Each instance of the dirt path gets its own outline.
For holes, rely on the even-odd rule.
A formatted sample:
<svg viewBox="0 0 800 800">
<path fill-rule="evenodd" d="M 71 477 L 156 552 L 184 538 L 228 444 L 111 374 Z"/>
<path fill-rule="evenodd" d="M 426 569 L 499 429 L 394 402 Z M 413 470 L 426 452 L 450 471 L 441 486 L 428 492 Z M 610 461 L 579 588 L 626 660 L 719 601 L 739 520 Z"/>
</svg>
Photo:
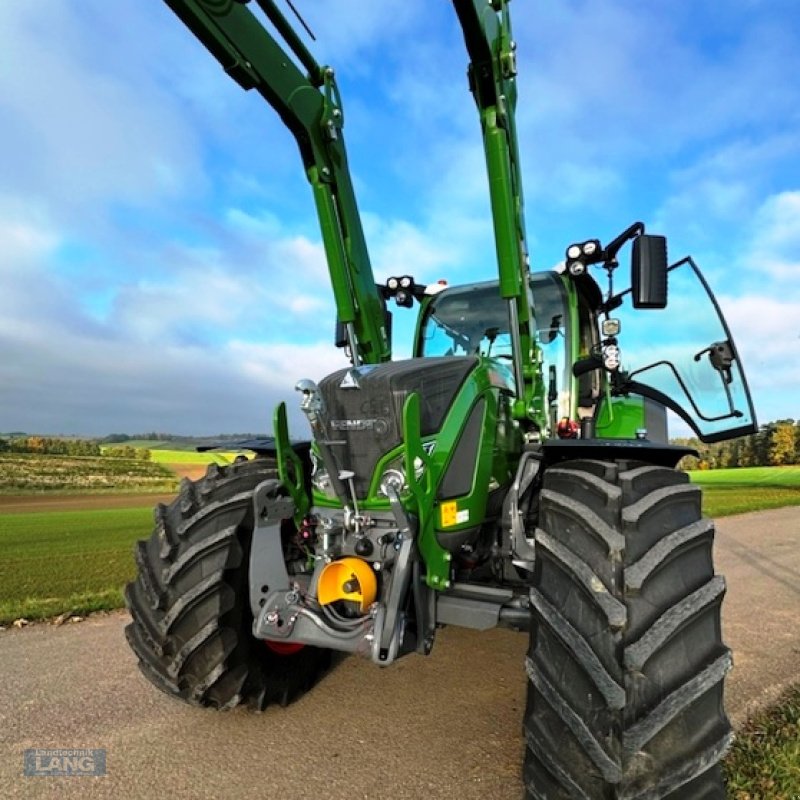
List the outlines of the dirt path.
<svg viewBox="0 0 800 800">
<path fill-rule="evenodd" d="M 0 791 L 2 798 L 229 798 L 369 800 L 520 798 L 520 766 L 523 749 L 520 723 L 525 700 L 524 656 L 526 636 L 503 631 L 481 633 L 455 629 L 441 631 L 431 658 L 411 657 L 384 671 L 356 658 L 345 660 L 312 693 L 287 709 L 271 708 L 259 716 L 242 710 L 222 714 L 189 708 L 156 691 L 140 677 L 122 634 L 127 615 L 120 613 L 58 628 L 43 626 L 0 634 Z M 726 639 L 733 648 L 736 666 L 728 682 L 727 705 L 734 722 L 740 723 L 751 709 L 774 698 L 787 685 L 800 679 L 800 507 L 725 518 L 718 522 L 717 567 L 727 575 L 729 588 L 724 613 Z M 107 778 L 23 778 L 23 749 L 35 747 L 107 748 Z"/>
<path fill-rule="evenodd" d="M 0 514 L 11 513 L 99 510 L 109 509 L 151 507 L 160 502 L 170 502 L 176 493 L 162 494 L 149 494 L 119 493 L 121 494 L 97 495 L 80 494 L 72 495 L 0 495 Z"/>
<path fill-rule="evenodd" d="M 734 655 L 734 669 L 727 685 L 726 702 L 733 722 L 741 722 L 752 711 L 770 703 L 790 684 L 800 682 L 800 506 L 718 519 L 715 549 L 716 570 L 725 576 L 728 588 L 723 605 L 723 634 Z"/>
</svg>

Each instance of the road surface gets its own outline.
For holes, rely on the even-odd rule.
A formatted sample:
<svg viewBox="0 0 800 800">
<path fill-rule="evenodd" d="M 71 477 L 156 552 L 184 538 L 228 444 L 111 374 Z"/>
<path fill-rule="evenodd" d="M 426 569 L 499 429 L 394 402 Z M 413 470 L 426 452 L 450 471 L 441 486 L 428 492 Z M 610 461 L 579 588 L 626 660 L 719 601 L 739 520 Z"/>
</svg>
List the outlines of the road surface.
<svg viewBox="0 0 800 800">
<path fill-rule="evenodd" d="M 368 800 L 520 798 L 522 753 L 521 719 L 525 700 L 524 656 L 527 636 L 504 631 L 484 633 L 449 628 L 440 632 L 431 658 L 412 656 L 383 671 L 355 657 L 344 661 L 311 693 L 287 709 L 271 708 L 259 715 L 240 710 L 224 713 L 189 708 L 158 692 L 141 678 L 122 635 L 128 616 L 121 612 L 62 627 L 40 626 L 0 633 L 0 798 L 228 798 Z M 729 587 L 724 610 L 725 638 L 734 651 L 735 668 L 727 683 L 727 708 L 735 724 L 800 678 L 800 507 L 725 518 L 717 522 L 717 569 L 727 577 Z M 23 751 L 27 748 L 106 748 L 107 777 L 23 777 Z"/>
</svg>

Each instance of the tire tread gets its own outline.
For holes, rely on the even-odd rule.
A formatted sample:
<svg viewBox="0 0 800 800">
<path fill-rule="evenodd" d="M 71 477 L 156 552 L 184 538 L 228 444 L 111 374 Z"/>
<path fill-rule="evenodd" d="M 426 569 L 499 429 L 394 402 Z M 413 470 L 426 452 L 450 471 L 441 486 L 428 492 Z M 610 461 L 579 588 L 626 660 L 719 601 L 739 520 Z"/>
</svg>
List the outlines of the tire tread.
<svg viewBox="0 0 800 800">
<path fill-rule="evenodd" d="M 525 779 L 528 800 L 560 800 L 574 796 L 595 800 L 722 800 L 724 789 L 718 764 L 731 740 L 730 725 L 722 709 L 722 683 L 733 662 L 720 637 L 720 605 L 726 589 L 723 577 L 714 575 L 711 560 L 714 524 L 700 516 L 700 490 L 681 472 L 644 463 L 581 461 L 563 463 L 545 472 L 534 535 L 538 552 L 530 595 L 533 625 L 526 667 L 530 685 L 525 720 L 526 745 Z"/>
<path fill-rule="evenodd" d="M 267 459 L 239 460 L 228 466 L 210 465 L 204 477 L 195 482 L 185 479 L 175 500 L 170 505 L 158 504 L 154 510 L 154 530 L 150 540 L 137 542 L 134 552 L 138 576 L 125 587 L 125 599 L 133 621 L 126 627 L 126 639 L 136 655 L 142 675 L 163 692 L 195 705 L 225 709 L 244 703 L 259 711 L 271 703 L 287 704 L 313 687 L 331 665 L 330 651 L 309 646 L 289 656 L 280 656 L 252 636 L 247 580 L 253 493 L 260 482 L 277 477 L 273 463 Z"/>
</svg>

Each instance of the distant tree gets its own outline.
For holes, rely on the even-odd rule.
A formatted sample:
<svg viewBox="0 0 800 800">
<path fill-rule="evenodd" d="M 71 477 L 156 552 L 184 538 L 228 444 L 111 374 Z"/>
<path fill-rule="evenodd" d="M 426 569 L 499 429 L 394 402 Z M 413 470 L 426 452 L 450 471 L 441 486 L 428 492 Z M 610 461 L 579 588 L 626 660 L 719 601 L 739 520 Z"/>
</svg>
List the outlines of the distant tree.
<svg viewBox="0 0 800 800">
<path fill-rule="evenodd" d="M 739 453 L 739 461 L 738 466 L 743 467 L 753 466 L 755 463 L 755 449 L 754 444 L 755 438 L 752 434 L 741 439 L 741 447 Z"/>
<path fill-rule="evenodd" d="M 44 437 L 38 436 L 32 436 L 27 438 L 27 446 L 28 452 L 35 453 L 46 453 L 46 441 Z"/>
<path fill-rule="evenodd" d="M 95 441 L 84 439 L 75 439 L 68 441 L 67 454 L 74 456 L 93 456 L 100 455 L 101 451 L 99 444 Z"/>
<path fill-rule="evenodd" d="M 682 457 L 678 463 L 677 468 L 683 471 L 692 471 L 699 468 L 699 459 L 695 456 L 687 455 Z"/>
<path fill-rule="evenodd" d="M 129 435 L 122 433 L 112 433 L 102 438 L 100 441 L 101 444 L 106 444 L 123 443 L 130 440 L 131 437 Z"/>
<path fill-rule="evenodd" d="M 722 456 L 720 460 L 720 467 L 736 467 L 740 466 L 741 454 L 743 443 L 740 437 L 729 442 L 723 443 L 722 452 Z"/>
<path fill-rule="evenodd" d="M 754 460 L 752 466 L 765 466 L 771 464 L 770 457 L 772 442 L 772 438 L 777 425 L 773 421 L 760 426 L 759 433 L 755 434 L 754 449 Z"/>
<path fill-rule="evenodd" d="M 793 421 L 784 421 L 776 424 L 771 435 L 769 458 L 770 465 L 778 466 L 792 464 L 796 463 L 796 451 L 795 428 Z"/>
<path fill-rule="evenodd" d="M 141 452 L 142 448 L 138 449 L 129 445 L 121 445 L 119 446 L 108 446 L 103 448 L 102 453 L 104 457 L 126 459 L 135 459 L 139 457 L 137 453 Z"/>
<path fill-rule="evenodd" d="M 26 452 L 27 442 L 27 437 L 13 437 L 9 439 L 9 451 L 19 453 L 22 452 Z"/>
</svg>

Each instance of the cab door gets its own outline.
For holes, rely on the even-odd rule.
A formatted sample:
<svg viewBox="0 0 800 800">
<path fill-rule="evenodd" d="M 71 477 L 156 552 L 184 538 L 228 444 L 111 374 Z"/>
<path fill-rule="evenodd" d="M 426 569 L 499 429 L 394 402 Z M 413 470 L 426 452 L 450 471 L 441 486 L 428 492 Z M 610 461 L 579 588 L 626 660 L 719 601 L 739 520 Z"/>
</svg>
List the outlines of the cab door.
<svg viewBox="0 0 800 800">
<path fill-rule="evenodd" d="M 693 259 L 689 256 L 668 268 L 668 302 L 664 309 L 633 310 L 630 293 L 626 293 L 621 307 L 614 313 L 623 322 L 619 340 L 623 370 L 616 386 L 615 392 L 638 394 L 662 404 L 682 418 L 703 442 L 713 442 L 757 432 L 757 425 L 750 393 L 736 346 L 714 295 Z"/>
</svg>

